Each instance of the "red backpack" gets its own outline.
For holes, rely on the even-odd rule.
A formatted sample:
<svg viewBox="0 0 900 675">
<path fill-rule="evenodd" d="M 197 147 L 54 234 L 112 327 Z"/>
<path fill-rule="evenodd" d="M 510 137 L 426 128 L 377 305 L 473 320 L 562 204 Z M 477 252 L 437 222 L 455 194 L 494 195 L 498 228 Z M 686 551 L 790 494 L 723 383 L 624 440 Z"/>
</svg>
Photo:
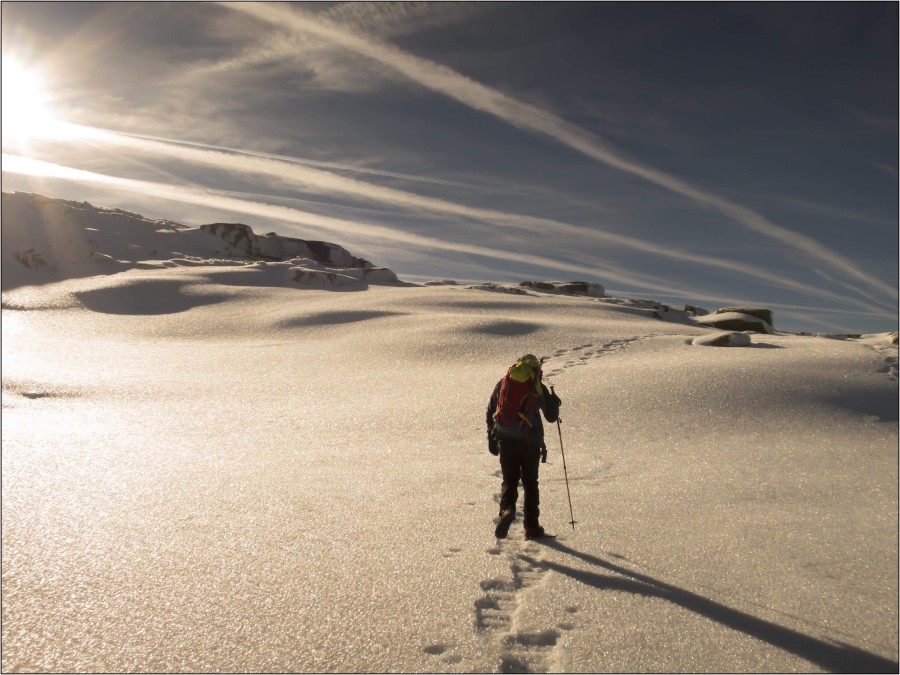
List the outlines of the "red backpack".
<svg viewBox="0 0 900 675">
<path fill-rule="evenodd" d="M 532 426 L 531 418 L 537 407 L 539 400 L 535 382 L 532 378 L 524 382 L 519 382 L 507 374 L 501 382 L 501 386 L 496 410 L 494 414 L 495 428 L 499 435 L 515 438 L 525 438 Z"/>
</svg>

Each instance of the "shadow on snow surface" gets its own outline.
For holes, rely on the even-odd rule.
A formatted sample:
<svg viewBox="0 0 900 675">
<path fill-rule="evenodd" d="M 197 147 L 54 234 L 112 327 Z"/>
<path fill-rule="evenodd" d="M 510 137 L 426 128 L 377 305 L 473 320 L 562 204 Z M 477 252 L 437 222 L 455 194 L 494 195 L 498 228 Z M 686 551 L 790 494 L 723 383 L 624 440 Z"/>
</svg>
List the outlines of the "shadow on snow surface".
<svg viewBox="0 0 900 675">
<path fill-rule="evenodd" d="M 822 640 L 756 617 L 688 591 L 614 564 L 600 558 L 577 551 L 554 539 L 540 539 L 540 544 L 623 576 L 619 577 L 591 572 L 548 561 L 530 561 L 535 564 L 559 572 L 587 585 L 603 590 L 615 590 L 639 594 L 663 599 L 805 659 L 831 672 L 866 673 L 898 672 L 898 663 L 850 645 Z"/>
</svg>

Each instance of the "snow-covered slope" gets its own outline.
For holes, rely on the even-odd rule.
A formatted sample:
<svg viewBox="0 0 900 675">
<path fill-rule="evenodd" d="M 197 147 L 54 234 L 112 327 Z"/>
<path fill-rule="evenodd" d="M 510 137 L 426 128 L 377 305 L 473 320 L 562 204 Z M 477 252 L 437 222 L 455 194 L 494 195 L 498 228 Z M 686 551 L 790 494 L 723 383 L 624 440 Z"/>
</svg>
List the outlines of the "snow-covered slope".
<svg viewBox="0 0 900 675">
<path fill-rule="evenodd" d="M 182 266 L 239 266 L 265 262 L 279 267 L 286 281 L 324 287 L 364 281 L 397 282 L 396 274 L 389 270 L 375 267 L 368 261 L 355 257 L 338 245 L 279 236 L 273 233 L 258 235 L 247 225 L 235 223 L 216 223 L 192 228 L 169 221 L 152 219 L 118 209 L 99 208 L 87 203 L 47 198 L 40 195 L 16 192 L 2 194 L 2 250 L 3 254 L 2 279 L 4 289 L 70 278 L 112 273 L 133 269 L 157 269 Z"/>
<path fill-rule="evenodd" d="M 670 320 L 648 303 L 552 292 L 533 287 L 372 285 L 362 292 L 334 293 L 286 282 L 277 263 L 175 266 L 21 287 L 3 295 L 3 669 L 62 671 L 436 672 L 870 671 L 898 669 L 897 348 L 890 336 L 840 338 L 754 333 L 750 346 L 737 349 L 698 346 L 718 330 Z M 557 430 L 548 424 L 549 461 L 541 467 L 542 522 L 560 538 L 541 543 L 524 541 L 519 518 L 505 542 L 492 537 L 500 483 L 498 461 L 486 451 L 484 412 L 493 385 L 515 358 L 526 351 L 550 357 L 544 372 L 563 400 L 561 426 L 576 526 L 571 529 Z"/>
</svg>

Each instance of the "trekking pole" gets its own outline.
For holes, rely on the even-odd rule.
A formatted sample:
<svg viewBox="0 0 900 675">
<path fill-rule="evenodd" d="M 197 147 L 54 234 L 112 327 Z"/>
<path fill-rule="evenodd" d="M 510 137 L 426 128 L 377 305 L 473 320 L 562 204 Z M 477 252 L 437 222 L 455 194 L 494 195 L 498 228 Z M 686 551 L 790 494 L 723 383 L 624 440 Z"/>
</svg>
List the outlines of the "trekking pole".
<svg viewBox="0 0 900 675">
<path fill-rule="evenodd" d="M 568 480 L 567 475 L 567 470 L 564 452 L 561 430 L 561 420 L 558 416 L 557 421 L 557 425 L 561 449 L 561 455 L 563 464 L 564 474 L 571 520 L 569 521 L 574 531 L 576 522 L 574 517 Z M 555 392 L 552 386 L 551 388 L 551 392 L 555 397 Z"/>
</svg>

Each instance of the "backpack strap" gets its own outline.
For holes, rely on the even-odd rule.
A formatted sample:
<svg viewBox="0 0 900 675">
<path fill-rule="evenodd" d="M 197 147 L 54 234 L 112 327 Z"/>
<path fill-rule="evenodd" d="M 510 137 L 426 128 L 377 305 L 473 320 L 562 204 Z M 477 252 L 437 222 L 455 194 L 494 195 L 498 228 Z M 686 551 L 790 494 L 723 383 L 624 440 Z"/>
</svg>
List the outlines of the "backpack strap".
<svg viewBox="0 0 900 675">
<path fill-rule="evenodd" d="M 501 385 L 498 400 L 497 406 L 494 413 L 494 418 L 495 422 L 500 422 L 501 412 L 504 408 L 508 392 L 509 379 L 510 379 L 508 372 L 501 381 Z"/>
<path fill-rule="evenodd" d="M 538 400 L 537 387 L 537 380 L 526 395 L 522 399 L 516 414 L 529 428 L 533 428 L 530 418 L 536 409 Z"/>
</svg>

